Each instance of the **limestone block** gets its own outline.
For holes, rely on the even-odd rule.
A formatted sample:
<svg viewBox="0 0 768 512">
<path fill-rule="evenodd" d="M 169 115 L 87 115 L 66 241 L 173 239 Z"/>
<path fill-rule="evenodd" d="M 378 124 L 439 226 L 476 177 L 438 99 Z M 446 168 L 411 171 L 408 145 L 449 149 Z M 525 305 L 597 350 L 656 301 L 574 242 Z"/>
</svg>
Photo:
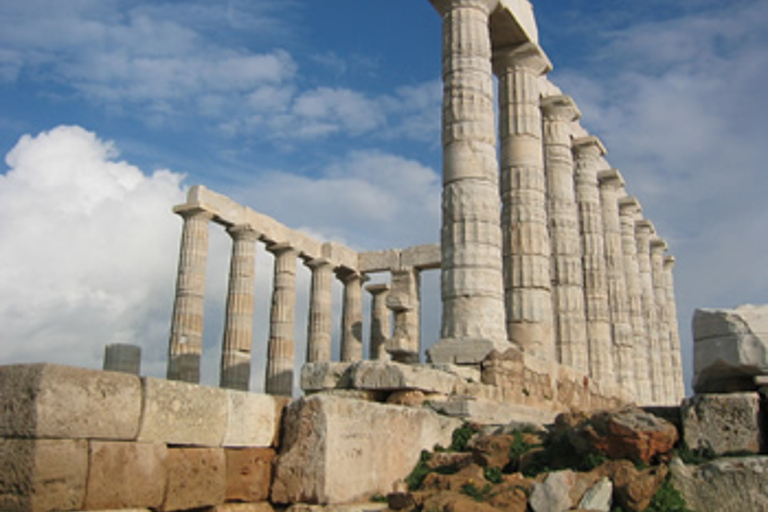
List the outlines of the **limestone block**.
<svg viewBox="0 0 768 512">
<path fill-rule="evenodd" d="M 227 477 L 227 492 L 226 497 L 227 501 L 261 502 L 268 500 L 272 471 L 272 464 L 275 457 L 275 450 L 267 448 L 247 448 L 243 449 L 226 449 Z"/>
<path fill-rule="evenodd" d="M 574 472 L 569 470 L 550 473 L 543 482 L 534 484 L 531 493 L 529 503 L 530 508 L 535 512 L 561 512 L 571 508 L 570 490 L 576 482 L 576 476 Z"/>
<path fill-rule="evenodd" d="M 358 258 L 358 267 L 361 272 L 376 272 L 387 271 L 399 268 L 400 264 L 400 251 L 392 249 L 388 250 L 364 252 L 359 253 Z"/>
<path fill-rule="evenodd" d="M 357 389 L 416 390 L 431 393 L 451 394 L 463 380 L 448 373 L 426 368 L 391 362 L 382 362 L 366 361 L 354 365 L 351 370 L 352 387 Z"/>
<path fill-rule="evenodd" d="M 740 458 L 723 458 L 698 466 L 687 466 L 678 459 L 674 459 L 670 465 L 673 485 L 679 490 L 685 499 L 689 509 L 704 512 L 760 512 L 768 510 L 768 457 L 763 456 Z"/>
<path fill-rule="evenodd" d="M 4 512 L 45 512 L 61 510 L 74 510 L 82 508 L 85 496 L 88 467 L 88 442 L 84 440 L 52 440 L 0 439 L 0 509 Z"/>
<path fill-rule="evenodd" d="M 88 475 L 85 505 L 87 510 L 138 508 L 157 508 L 162 504 L 166 485 L 166 466 L 167 450 L 166 445 L 157 443 L 117 442 L 92 441 L 90 445 Z"/>
<path fill-rule="evenodd" d="M 433 404 L 432 408 L 442 414 L 482 424 L 493 424 L 497 425 L 508 424 L 514 421 L 537 424 L 551 424 L 557 415 L 554 411 L 517 404 L 513 404 L 488 400 L 460 397 L 451 397 L 446 401 Z"/>
<path fill-rule="evenodd" d="M 468 382 L 480 383 L 482 380 L 481 370 L 477 367 L 469 366 L 461 366 L 450 364 L 431 364 L 429 367 L 436 370 L 452 374 L 463 379 Z"/>
<path fill-rule="evenodd" d="M 302 504 L 295 504 L 288 508 L 286 512 L 384 512 L 389 510 L 386 503 L 363 503 L 359 504 L 332 505 L 325 506 Z"/>
<path fill-rule="evenodd" d="M 170 448 L 168 452 L 167 462 L 168 474 L 168 483 L 164 502 L 161 511 L 183 510 L 209 506 L 219 505 L 225 502 L 227 488 L 226 477 L 226 460 L 224 449 L 218 448 Z"/>
<path fill-rule="evenodd" d="M 579 508 L 586 510 L 604 512 L 610 512 L 612 503 L 613 484 L 610 479 L 604 477 L 588 490 L 579 502 Z"/>
<path fill-rule="evenodd" d="M 402 251 L 401 262 L 401 266 L 416 268 L 420 270 L 433 269 L 439 269 L 441 264 L 441 252 L 439 244 L 430 244 L 407 248 Z"/>
<path fill-rule="evenodd" d="M 756 393 L 710 394 L 697 395 L 684 401 L 682 408 L 683 436 L 688 447 L 693 450 L 720 455 L 737 452 L 750 452 L 756 454 L 760 452 L 763 441 L 761 431 L 760 395 Z"/>
<path fill-rule="evenodd" d="M 290 400 L 284 397 L 278 397 L 269 395 L 227 390 L 226 394 L 227 398 L 227 410 L 226 429 L 223 441 L 223 447 L 265 447 L 274 446 L 279 433 L 282 411 Z"/>
<path fill-rule="evenodd" d="M 274 512 L 274 509 L 270 503 L 266 502 L 262 502 L 260 503 L 227 503 L 206 509 L 204 509 L 204 512 Z"/>
<path fill-rule="evenodd" d="M 217 447 L 221 446 L 227 427 L 227 417 L 228 399 L 226 390 L 179 382 L 150 378 L 142 379 L 144 394 L 143 414 L 138 439 L 143 442 L 157 442 L 171 444 Z"/>
<path fill-rule="evenodd" d="M 63 438 L 75 439 L 90 438 L 122 440 L 132 440 L 136 438 L 141 412 L 141 388 L 139 378 L 128 374 L 76 368 L 49 364 L 0 366 L 0 436 L 12 437 Z"/>
<path fill-rule="evenodd" d="M 300 384 L 303 391 L 317 391 L 338 388 L 342 389 L 350 387 L 350 383 L 348 371 L 351 367 L 351 363 L 324 362 L 306 363 L 303 367 L 302 366 Z"/>
<path fill-rule="evenodd" d="M 693 321 L 694 353 L 694 391 L 699 392 L 726 392 L 744 390 L 753 390 L 752 377 L 760 375 L 768 375 L 768 306 L 744 305 L 732 310 L 716 310 L 700 309 L 695 311 Z"/>
<path fill-rule="evenodd" d="M 457 420 L 440 416 L 429 410 L 387 405 L 322 395 L 315 395 L 297 400 L 287 407 L 284 419 L 284 436 L 276 466 L 271 498 L 273 503 L 295 503 L 328 504 L 346 503 L 378 493 L 385 494 L 391 491 L 394 482 L 407 476 L 416 464 L 421 450 L 433 448 L 435 444 L 450 445 L 452 431 L 462 423 Z"/>
</svg>

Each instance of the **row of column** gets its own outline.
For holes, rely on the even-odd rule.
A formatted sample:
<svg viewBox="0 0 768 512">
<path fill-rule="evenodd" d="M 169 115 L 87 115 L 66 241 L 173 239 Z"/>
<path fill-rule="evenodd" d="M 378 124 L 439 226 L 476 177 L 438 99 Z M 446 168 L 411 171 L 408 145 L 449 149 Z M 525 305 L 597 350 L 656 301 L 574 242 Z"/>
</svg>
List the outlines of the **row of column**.
<svg viewBox="0 0 768 512">
<path fill-rule="evenodd" d="M 492 48 L 488 21 L 499 0 L 434 0 L 443 18 L 443 207 L 441 244 L 443 261 L 443 320 L 440 347 L 432 352 L 441 359 L 457 362 L 470 351 L 460 345 L 472 345 L 479 359 L 492 348 L 502 348 L 510 341 L 539 358 L 559 361 L 599 380 L 617 383 L 645 403 L 674 403 L 683 397 L 677 322 L 672 318 L 674 295 L 671 271 L 673 260 L 665 256 L 666 244 L 655 236 L 652 225 L 641 217 L 639 203 L 627 197 L 623 180 L 617 170 L 605 169 L 605 148 L 595 136 L 573 138 L 574 126 L 581 114 L 568 96 L 543 97 L 539 86 L 552 67 L 544 52 L 532 42 L 508 48 Z M 494 72 L 498 78 L 500 161 L 496 161 L 492 79 Z"/>
<path fill-rule="evenodd" d="M 169 379 L 196 383 L 200 382 L 200 363 L 203 341 L 205 278 L 208 243 L 208 228 L 213 216 L 201 208 L 183 206 L 175 210 L 184 220 L 169 349 L 167 375 Z M 247 390 L 249 386 L 253 338 L 256 249 L 260 234 L 250 226 L 233 226 L 226 229 L 232 240 L 232 247 L 220 370 L 220 387 Z M 334 275 L 344 284 L 341 329 L 341 361 L 357 361 L 363 359 L 363 310 L 362 291 L 366 276 L 353 270 L 334 267 L 330 261 L 321 258 L 304 261 L 311 272 L 306 358 L 307 362 L 331 361 L 333 301 L 332 296 Z M 414 268 L 392 271 L 392 284 L 374 284 L 366 287 L 372 296 L 370 351 L 372 359 L 391 359 L 404 362 L 417 361 L 419 352 L 419 274 Z M 274 256 L 274 272 L 266 366 L 265 393 L 290 396 L 293 388 L 295 357 L 296 274 L 300 251 L 286 244 L 271 244 L 266 247 Z M 394 316 L 394 330 L 391 325 L 390 316 Z"/>
</svg>

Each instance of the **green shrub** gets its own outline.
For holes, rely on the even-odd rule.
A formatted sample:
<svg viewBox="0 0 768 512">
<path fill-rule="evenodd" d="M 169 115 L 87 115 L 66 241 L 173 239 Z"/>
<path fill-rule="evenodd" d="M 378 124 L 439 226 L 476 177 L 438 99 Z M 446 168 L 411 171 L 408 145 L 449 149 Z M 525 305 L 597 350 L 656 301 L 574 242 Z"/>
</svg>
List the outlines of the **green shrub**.
<svg viewBox="0 0 768 512">
<path fill-rule="evenodd" d="M 473 427 L 466 423 L 452 432 L 451 450 L 461 452 L 466 450 L 468 442 L 474 435 L 476 431 Z"/>
<path fill-rule="evenodd" d="M 492 492 L 492 485 L 487 483 L 482 489 L 480 489 L 472 483 L 467 483 L 462 486 L 461 491 L 464 494 L 479 502 L 487 501 L 495 495 Z"/>
<path fill-rule="evenodd" d="M 502 472 L 500 468 L 496 467 L 484 467 L 484 473 L 485 479 L 494 484 L 498 484 L 502 482 Z"/>
<path fill-rule="evenodd" d="M 380 503 L 387 503 L 388 501 L 387 497 L 383 495 L 379 494 L 373 495 L 370 499 L 371 502 Z"/>
<path fill-rule="evenodd" d="M 643 512 L 692 512 L 688 507 L 683 497 L 674 487 L 668 478 L 660 487 L 652 499 L 649 507 Z"/>
<path fill-rule="evenodd" d="M 405 478 L 405 482 L 408 486 L 409 490 L 413 491 L 418 489 L 422 484 L 427 475 L 432 471 L 427 465 L 427 462 L 431 459 L 431 455 L 428 451 L 424 450 L 421 453 L 419 461 L 410 474 Z"/>
</svg>

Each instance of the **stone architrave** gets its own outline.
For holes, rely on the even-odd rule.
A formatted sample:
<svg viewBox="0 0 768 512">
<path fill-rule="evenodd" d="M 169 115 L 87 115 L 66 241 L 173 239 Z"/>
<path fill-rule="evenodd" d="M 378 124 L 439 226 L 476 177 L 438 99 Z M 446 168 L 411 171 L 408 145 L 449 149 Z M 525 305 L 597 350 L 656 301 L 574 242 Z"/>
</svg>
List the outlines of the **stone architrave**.
<svg viewBox="0 0 768 512">
<path fill-rule="evenodd" d="M 489 15 L 498 5 L 498 0 L 432 0 L 442 17 L 443 33 L 443 80 L 444 88 L 442 126 L 443 160 L 443 183 L 441 239 L 442 277 L 441 285 L 442 311 L 441 340 L 429 352 L 432 362 L 478 363 L 493 349 L 505 350 L 508 346 L 505 319 L 497 156 Z"/>
<path fill-rule="evenodd" d="M 575 173 L 576 195 L 579 208 L 583 249 L 584 281 L 585 303 L 586 308 L 590 374 L 597 381 L 614 382 L 610 314 L 607 293 L 607 286 L 604 241 L 604 232 L 597 174 L 605 148 L 597 137 L 589 136 L 573 140 L 573 148 L 575 160 Z"/>
<path fill-rule="evenodd" d="M 250 226 L 232 226 L 227 230 L 233 240 L 230 267 L 229 284 L 226 307 L 226 316 L 222 350 L 220 373 L 220 387 L 247 391 L 249 387 L 253 333 L 256 241 L 259 235 Z"/>
<path fill-rule="evenodd" d="M 663 396 L 662 400 L 664 404 L 676 404 L 676 400 L 673 379 L 673 366 L 670 336 L 669 315 L 667 300 L 666 275 L 664 268 L 664 261 L 667 244 L 663 239 L 653 237 L 650 244 L 652 277 L 657 311 L 657 334 L 659 342 L 661 368 L 663 383 Z"/>
<path fill-rule="evenodd" d="M 386 350 L 386 344 L 391 335 L 390 311 L 387 307 L 387 299 L 391 287 L 387 284 L 371 284 L 366 286 L 366 290 L 370 293 L 372 297 L 370 333 L 370 358 L 373 360 L 388 360 L 389 356 Z"/>
<path fill-rule="evenodd" d="M 387 345 L 386 350 L 394 361 L 408 363 L 418 362 L 420 351 L 420 284 L 418 270 L 411 268 L 392 270 L 392 289 L 387 299 L 387 307 L 394 312 L 394 331 Z"/>
<path fill-rule="evenodd" d="M 136 375 L 140 375 L 141 357 L 141 347 L 137 345 L 118 343 L 106 345 L 103 366 L 104 371 L 114 371 Z"/>
<path fill-rule="evenodd" d="M 175 298 L 171 327 L 167 373 L 167 379 L 198 383 L 200 379 L 200 359 L 202 355 L 206 264 L 208 247 L 208 226 L 213 217 L 212 213 L 195 206 L 183 205 L 174 209 L 184 220 L 181 242 Z"/>
<path fill-rule="evenodd" d="M 326 362 L 331 360 L 332 330 L 332 302 L 333 266 L 330 261 L 323 259 L 313 259 L 305 263 L 311 270 L 311 282 L 306 359 L 308 363 L 315 362 Z"/>
<path fill-rule="evenodd" d="M 674 399 L 677 403 L 685 397 L 685 390 L 681 356 L 681 345 L 678 322 L 673 270 L 676 261 L 675 257 L 671 255 L 667 255 L 664 260 L 665 281 L 667 292 L 667 304 L 669 319 L 671 356 L 673 369 L 673 380 Z"/>
<path fill-rule="evenodd" d="M 552 70 L 552 65 L 542 50 L 532 42 L 512 48 L 496 50 L 493 56 L 494 71 L 499 78 L 499 89 L 502 222 L 504 281 L 507 329 L 510 340 L 520 346 L 527 352 L 544 360 L 556 361 L 550 265 L 552 253 L 548 228 L 547 191 L 542 140 L 542 122 L 539 85 L 540 77 Z"/>
<path fill-rule="evenodd" d="M 609 305 L 611 313 L 611 324 L 613 336 L 614 369 L 617 383 L 633 396 L 637 396 L 634 366 L 633 341 L 634 343 L 633 329 L 631 323 L 627 291 L 625 264 L 622 244 L 621 225 L 618 202 L 619 197 L 623 195 L 624 180 L 618 170 L 612 169 L 598 173 L 604 232 L 606 271 Z"/>
<path fill-rule="evenodd" d="M 656 300 L 654 291 L 650 250 L 650 241 L 655 232 L 653 225 L 650 221 L 643 219 L 636 220 L 635 227 L 638 265 L 643 303 L 643 307 L 646 330 L 646 336 L 648 340 L 648 352 L 646 356 L 649 363 L 649 377 L 651 382 L 652 404 L 664 404 L 664 395 L 663 374 L 661 368 L 661 360 L 660 343 L 658 335 L 658 328 Z"/>
<path fill-rule="evenodd" d="M 342 313 L 341 340 L 341 362 L 359 361 L 363 360 L 362 311 L 362 286 L 365 278 L 359 272 L 348 270 L 343 270 L 337 273 L 344 286 Z"/>
<path fill-rule="evenodd" d="M 635 235 L 635 219 L 641 212 L 640 203 L 633 197 L 624 197 L 619 200 L 621 226 L 622 244 L 630 317 L 633 332 L 634 372 L 636 395 L 639 404 L 645 405 L 652 403 L 652 394 L 649 363 L 649 347 L 643 305 L 643 296 Z"/>
<path fill-rule="evenodd" d="M 552 291 L 555 314 L 555 338 L 559 362 L 585 374 L 589 372 L 584 295 L 581 239 L 579 229 L 579 218 L 574 186 L 574 166 L 571 148 L 571 123 L 579 118 L 580 113 L 569 96 L 554 96 L 542 99 L 544 143 L 550 230 L 552 250 Z"/>
<path fill-rule="evenodd" d="M 296 293 L 296 273 L 298 250 L 288 245 L 280 244 L 267 247 L 274 255 L 274 275 L 272 300 L 265 386 L 265 392 L 269 394 L 288 396 L 292 395 L 295 360 L 295 344 L 294 340 Z"/>
</svg>

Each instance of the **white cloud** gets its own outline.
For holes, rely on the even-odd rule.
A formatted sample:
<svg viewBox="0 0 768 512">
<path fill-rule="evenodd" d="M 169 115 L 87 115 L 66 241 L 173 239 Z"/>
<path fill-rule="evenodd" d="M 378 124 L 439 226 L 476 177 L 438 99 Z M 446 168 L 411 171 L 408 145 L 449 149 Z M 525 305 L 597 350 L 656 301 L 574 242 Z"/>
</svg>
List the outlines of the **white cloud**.
<svg viewBox="0 0 768 512">
<path fill-rule="evenodd" d="M 0 346 L 0 358 L 4 363 L 41 360 L 96 367 L 100 365 L 104 344 L 114 342 L 136 343 L 144 347 L 151 367 L 162 355 L 167 335 L 178 245 L 179 221 L 168 211 L 172 205 L 183 201 L 181 175 L 162 170 L 149 175 L 126 162 L 118 161 L 114 145 L 79 127 L 62 126 L 36 136 L 24 136 L 6 157 L 8 171 L 0 177 L 0 213 L 4 220 L 0 228 L 0 322 L 3 326 L 3 342 Z"/>
</svg>

